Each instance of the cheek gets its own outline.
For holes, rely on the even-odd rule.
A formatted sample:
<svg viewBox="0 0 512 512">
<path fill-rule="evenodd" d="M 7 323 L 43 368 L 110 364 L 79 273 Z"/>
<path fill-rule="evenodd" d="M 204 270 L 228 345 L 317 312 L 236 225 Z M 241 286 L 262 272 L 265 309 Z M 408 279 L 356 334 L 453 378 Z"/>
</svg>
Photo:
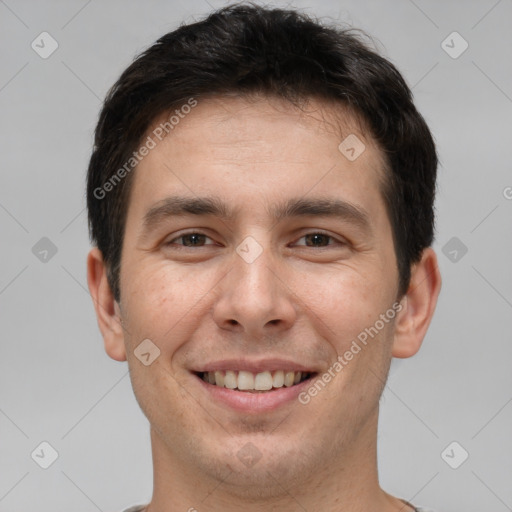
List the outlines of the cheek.
<svg viewBox="0 0 512 512">
<path fill-rule="evenodd" d="M 355 268 L 344 268 L 324 279 L 321 285 L 319 279 L 311 282 L 304 281 L 303 287 L 305 302 L 323 321 L 329 338 L 335 337 L 342 343 L 356 336 L 361 330 L 375 322 L 381 312 L 385 311 L 389 306 L 370 274 Z"/>
<path fill-rule="evenodd" d="M 319 320 L 316 324 L 322 335 L 330 344 L 333 350 L 333 363 L 336 357 L 343 358 L 341 371 L 342 377 L 336 380 L 335 388 L 366 389 L 368 393 L 378 395 L 381 389 L 381 380 L 385 379 L 385 372 L 390 360 L 393 337 L 395 312 L 392 308 L 393 302 L 393 283 L 387 281 L 387 277 L 370 269 L 354 268 L 344 268 L 332 276 L 309 303 Z"/>
<path fill-rule="evenodd" d="M 163 269 L 153 266 L 136 267 L 131 268 L 127 265 L 125 269 L 125 276 L 131 276 L 122 280 L 123 302 L 127 330 L 132 338 L 143 336 L 157 341 L 162 339 L 166 332 L 173 328 L 179 318 L 184 315 L 188 305 L 188 301 L 186 295 L 187 289 L 180 278 L 176 276 L 172 279 L 169 272 L 165 273 Z"/>
<path fill-rule="evenodd" d="M 218 279 L 216 274 L 206 271 L 196 272 L 190 267 L 177 267 L 165 261 L 146 262 L 136 267 L 125 265 L 126 274 L 134 277 L 122 283 L 124 308 L 126 329 L 132 344 L 137 344 L 143 339 L 148 338 L 155 342 L 163 353 L 170 356 L 185 342 L 190 338 L 198 324 L 198 316 L 203 313 L 208 296 Z"/>
</svg>

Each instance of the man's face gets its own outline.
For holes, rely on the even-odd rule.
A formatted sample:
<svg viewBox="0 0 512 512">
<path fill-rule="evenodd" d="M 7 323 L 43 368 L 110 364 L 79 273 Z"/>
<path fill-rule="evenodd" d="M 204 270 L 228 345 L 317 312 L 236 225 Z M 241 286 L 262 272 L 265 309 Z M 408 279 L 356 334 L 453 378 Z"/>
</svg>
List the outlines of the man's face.
<svg viewBox="0 0 512 512">
<path fill-rule="evenodd" d="M 273 487 L 319 475 L 354 450 L 361 450 L 375 434 L 379 399 L 391 358 L 394 321 L 388 319 L 357 353 L 349 360 L 344 356 L 357 338 L 391 308 L 397 297 L 398 274 L 391 227 L 379 187 L 383 172 L 378 149 L 349 117 L 338 111 L 342 132 L 323 104 L 311 102 L 308 115 L 288 105 L 266 99 L 251 102 L 241 99 L 202 100 L 142 161 L 135 172 L 123 243 L 120 282 L 121 294 L 120 313 L 124 331 L 124 342 L 136 398 L 151 423 L 158 456 L 184 468 L 240 485 L 261 483 Z M 155 211 L 174 195 L 191 201 L 209 198 L 224 204 L 228 216 L 223 218 L 204 210 L 201 214 Z M 256 392 L 224 388 L 202 380 L 202 372 L 218 371 L 219 383 L 227 370 L 225 385 L 251 387 L 251 379 L 268 388 L 269 377 L 277 389 Z M 337 147 L 352 132 L 367 146 L 353 162 Z M 147 367 L 136 356 L 134 350 L 148 338 L 161 352 Z M 295 370 L 315 376 L 294 386 L 281 385 L 287 373 Z M 306 204 L 324 201 L 342 204 L 335 214 L 319 213 Z M 334 377 L 314 394 L 307 390 L 330 369 Z M 332 368 L 340 355 L 345 360 L 341 370 Z M 299 201 L 302 208 L 285 210 Z"/>
</svg>

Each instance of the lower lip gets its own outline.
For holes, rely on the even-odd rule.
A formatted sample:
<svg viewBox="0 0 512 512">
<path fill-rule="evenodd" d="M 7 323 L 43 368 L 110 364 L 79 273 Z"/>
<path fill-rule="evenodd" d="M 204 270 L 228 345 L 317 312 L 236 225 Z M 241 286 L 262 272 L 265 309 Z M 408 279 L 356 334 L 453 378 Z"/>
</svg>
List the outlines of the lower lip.
<svg viewBox="0 0 512 512">
<path fill-rule="evenodd" d="M 284 387 L 272 390 L 273 391 L 255 393 L 233 390 L 207 383 L 200 377 L 194 374 L 195 377 L 213 400 L 234 410 L 246 413 L 258 413 L 272 411 L 288 403 L 295 401 L 299 404 L 298 396 L 302 391 L 311 385 L 312 377 L 311 377 L 300 383 L 289 387 Z"/>
</svg>

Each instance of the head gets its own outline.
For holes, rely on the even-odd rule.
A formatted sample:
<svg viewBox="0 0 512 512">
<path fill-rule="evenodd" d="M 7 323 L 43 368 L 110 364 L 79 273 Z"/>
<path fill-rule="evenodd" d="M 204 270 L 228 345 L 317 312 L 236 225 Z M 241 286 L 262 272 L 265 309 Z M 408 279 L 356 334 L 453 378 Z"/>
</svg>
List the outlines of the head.
<svg viewBox="0 0 512 512">
<path fill-rule="evenodd" d="M 89 257 L 89 283 L 108 354 L 116 360 L 128 360 L 135 393 L 168 457 L 190 470 L 197 466 L 213 478 L 238 464 L 235 485 L 260 481 L 268 487 L 270 472 L 296 483 L 298 474 L 317 472 L 336 454 L 348 455 L 362 435 L 370 439 L 376 427 L 378 404 L 392 357 L 409 357 L 418 351 L 433 313 L 441 281 L 432 249 L 437 158 L 432 135 L 413 103 L 410 90 L 395 66 L 372 50 L 354 30 L 329 27 L 294 11 L 239 5 L 221 9 L 200 22 L 183 26 L 161 38 L 126 69 L 106 98 L 95 133 L 95 144 L 88 171 L 87 198 L 91 238 L 95 246 Z M 299 385 L 303 395 L 276 407 L 270 401 L 239 408 L 208 398 L 208 373 L 241 370 L 251 386 L 251 375 L 298 370 L 310 379 Z M 245 466 L 239 451 L 254 446 L 262 461 L 253 467 Z M 292 468 L 288 460 L 299 445 L 305 457 Z M 137 348 L 151 354 L 143 365 Z"/>
</svg>

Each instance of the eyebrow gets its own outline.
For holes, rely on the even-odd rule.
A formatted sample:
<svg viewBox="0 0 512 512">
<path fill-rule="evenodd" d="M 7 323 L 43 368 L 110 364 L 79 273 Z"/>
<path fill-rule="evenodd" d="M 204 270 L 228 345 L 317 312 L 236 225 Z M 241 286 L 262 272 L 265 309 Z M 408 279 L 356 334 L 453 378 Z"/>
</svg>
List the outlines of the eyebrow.
<svg viewBox="0 0 512 512">
<path fill-rule="evenodd" d="M 364 209 L 349 202 L 337 199 L 323 198 L 292 198 L 281 203 L 272 205 L 266 212 L 277 222 L 288 218 L 309 216 L 318 217 L 331 217 L 350 222 L 356 225 L 363 230 L 371 233 L 371 222 L 368 214 Z M 169 196 L 157 203 L 145 213 L 143 220 L 142 236 L 147 235 L 167 218 L 173 217 L 196 216 L 203 216 L 207 215 L 217 217 L 224 221 L 232 221 L 239 212 L 239 208 L 233 209 L 219 198 L 214 196 L 199 197 L 179 196 Z"/>
</svg>

